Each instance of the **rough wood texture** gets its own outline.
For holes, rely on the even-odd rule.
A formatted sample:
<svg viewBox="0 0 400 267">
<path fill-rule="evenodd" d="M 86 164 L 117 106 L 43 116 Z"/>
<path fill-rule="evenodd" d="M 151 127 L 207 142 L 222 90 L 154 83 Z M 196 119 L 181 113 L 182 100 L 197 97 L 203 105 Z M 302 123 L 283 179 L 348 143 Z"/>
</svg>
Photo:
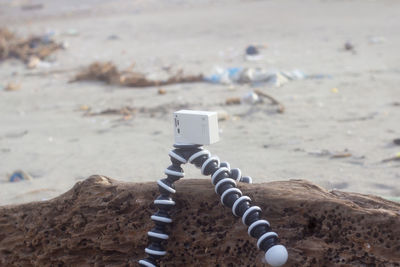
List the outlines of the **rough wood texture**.
<svg viewBox="0 0 400 267">
<path fill-rule="evenodd" d="M 21 205 L 0 207 L 0 266 L 136 266 L 136 261 L 145 256 L 144 249 L 147 244 L 146 232 L 153 227 L 149 217 L 156 209 L 151 203 L 158 194 L 156 183 L 123 183 L 101 176 L 94 176 L 78 183 L 68 192 L 52 200 Z M 304 180 L 287 181 L 248 185 L 240 184 L 241 190 L 265 211 L 263 217 L 270 221 L 273 228 L 280 236 L 282 243 L 288 247 L 289 255 L 288 266 L 400 266 L 400 205 L 374 196 L 335 191 L 329 192 Z M 177 193 L 175 197 L 177 208 L 173 214 L 174 224 L 167 248 L 169 253 L 164 259 L 163 266 L 262 266 L 263 252 L 256 249 L 256 240 L 248 237 L 247 230 L 238 218 L 234 218 L 228 208 L 222 207 L 209 179 L 183 180 L 176 183 Z"/>
</svg>

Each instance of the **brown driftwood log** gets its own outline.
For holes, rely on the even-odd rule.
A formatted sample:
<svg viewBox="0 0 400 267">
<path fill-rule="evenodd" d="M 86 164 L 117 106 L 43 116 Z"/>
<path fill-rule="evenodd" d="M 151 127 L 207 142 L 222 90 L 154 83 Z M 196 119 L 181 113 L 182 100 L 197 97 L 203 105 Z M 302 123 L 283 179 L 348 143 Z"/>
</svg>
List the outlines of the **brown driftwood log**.
<svg viewBox="0 0 400 267">
<path fill-rule="evenodd" d="M 156 209 L 152 203 L 159 193 L 155 183 L 124 183 L 101 176 L 94 176 L 78 183 L 68 192 L 52 200 L 12 206 L 0 207 L 0 266 L 137 266 L 137 261 L 145 256 L 144 249 L 147 244 L 147 231 L 153 227 L 150 217 Z M 400 205 L 375 196 L 335 191 L 329 192 L 304 180 L 292 180 L 250 185 L 240 184 L 243 193 L 251 197 L 264 211 L 263 217 L 269 221 L 289 251 L 288 266 L 400 266 Z M 256 249 L 256 240 L 247 236 L 247 229 L 238 218 L 234 217 L 229 209 L 222 206 L 211 184 L 209 179 L 184 179 L 176 183 L 176 208 L 172 215 L 174 221 L 167 247 L 168 255 L 163 258 L 162 266 L 262 266 L 263 252 Z"/>
</svg>

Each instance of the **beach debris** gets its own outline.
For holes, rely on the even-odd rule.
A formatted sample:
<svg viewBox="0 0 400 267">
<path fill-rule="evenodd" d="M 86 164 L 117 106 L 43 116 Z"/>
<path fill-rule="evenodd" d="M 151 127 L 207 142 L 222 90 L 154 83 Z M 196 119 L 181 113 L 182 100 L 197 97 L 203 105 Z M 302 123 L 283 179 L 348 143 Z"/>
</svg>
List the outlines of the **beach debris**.
<svg viewBox="0 0 400 267">
<path fill-rule="evenodd" d="M 253 45 L 250 45 L 246 48 L 245 53 L 246 51 L 246 55 L 258 55 L 260 53 L 258 48 L 257 47 Z"/>
<path fill-rule="evenodd" d="M 259 98 L 258 94 L 253 91 L 250 91 L 248 92 L 242 96 L 241 101 L 242 104 L 246 104 L 253 105 L 259 102 L 260 102 L 260 98 Z"/>
<path fill-rule="evenodd" d="M 75 76 L 75 78 L 69 82 L 84 81 L 82 80 L 91 81 L 102 81 L 109 84 L 131 87 L 140 87 L 161 86 L 173 84 L 184 83 L 191 83 L 203 81 L 203 75 L 192 75 L 184 76 L 182 69 L 175 74 L 164 80 L 151 80 L 147 79 L 145 74 L 138 72 L 133 71 L 130 69 L 123 71 L 119 71 L 115 65 L 111 62 L 94 62 Z"/>
<path fill-rule="evenodd" d="M 254 84 L 265 83 L 276 87 L 280 87 L 281 86 L 289 81 L 286 77 L 286 76 L 279 72 L 273 71 L 269 71 L 264 69 L 258 68 L 249 68 L 244 70 L 241 74 L 239 82 L 244 83 L 250 83 Z"/>
<path fill-rule="evenodd" d="M 263 58 L 261 54 L 260 56 L 260 52 L 258 46 L 252 45 L 250 45 L 246 48 L 245 53 L 245 59 L 249 61 L 258 61 L 262 59 Z"/>
<path fill-rule="evenodd" d="M 40 61 L 40 59 L 38 58 L 39 57 L 33 56 L 29 58 L 27 63 L 27 67 L 30 69 L 33 69 L 37 67 Z"/>
<path fill-rule="evenodd" d="M 277 100 L 273 97 L 266 93 L 258 89 L 254 89 L 256 90 L 245 93 L 241 98 L 237 97 L 231 97 L 227 99 L 226 98 L 225 104 L 228 105 L 233 105 L 246 104 L 253 105 L 264 102 L 263 101 L 263 99 L 268 99 L 271 103 L 272 105 L 276 105 L 278 106 L 277 111 L 279 113 L 284 113 L 285 109 L 284 105 Z"/>
<path fill-rule="evenodd" d="M 260 44 L 258 45 L 249 45 L 245 50 L 245 59 L 248 61 L 259 61 L 263 59 L 263 55 L 261 53 L 261 49 L 267 48 L 267 45 L 265 44 Z"/>
<path fill-rule="evenodd" d="M 279 113 L 283 113 L 285 112 L 285 108 L 284 105 L 273 97 L 266 93 L 258 89 L 255 89 L 254 92 L 259 96 L 262 98 L 266 98 L 270 100 L 272 104 L 278 106 L 277 111 Z"/>
<path fill-rule="evenodd" d="M 333 77 L 333 76 L 329 74 L 318 73 L 316 74 L 311 74 L 306 76 L 307 79 L 332 79 Z"/>
<path fill-rule="evenodd" d="M 121 38 L 119 36 L 115 34 L 112 34 L 108 36 L 107 39 L 108 40 L 118 40 Z"/>
<path fill-rule="evenodd" d="M 291 71 L 281 71 L 281 74 L 287 78 L 287 79 L 292 80 L 302 80 L 308 78 L 312 78 L 310 79 L 317 78 L 322 78 L 326 77 L 321 74 L 310 75 L 306 75 L 303 71 L 296 69 L 295 69 Z"/>
<path fill-rule="evenodd" d="M 230 116 L 229 117 L 229 113 L 225 110 L 219 110 L 217 111 L 218 121 L 224 121 L 228 120 Z"/>
<path fill-rule="evenodd" d="M 352 155 L 352 154 L 346 151 L 342 151 L 344 152 L 333 152 L 331 156 L 331 158 L 344 158 L 351 157 Z"/>
<path fill-rule="evenodd" d="M 7 180 L 10 182 L 17 182 L 25 180 L 32 180 L 32 176 L 25 172 L 26 171 L 21 170 L 17 170 L 13 172 L 12 173 L 7 175 Z"/>
<path fill-rule="evenodd" d="M 234 83 L 239 82 L 240 76 L 243 70 L 243 68 L 237 67 L 228 68 L 224 68 L 216 66 L 217 67 L 214 67 L 210 74 L 204 77 L 204 80 L 211 83 L 220 84 L 230 84 Z"/>
<path fill-rule="evenodd" d="M 227 98 L 225 102 L 226 105 L 236 105 L 241 104 L 241 98 L 237 97 L 229 97 L 231 98 Z"/>
<path fill-rule="evenodd" d="M 336 120 L 339 122 L 347 122 L 362 121 L 374 119 L 375 117 L 379 115 L 379 112 L 373 112 L 371 113 L 363 116 L 357 117 L 353 117 L 341 119 Z"/>
<path fill-rule="evenodd" d="M 245 104 L 252 105 L 256 104 L 260 102 L 260 99 L 258 95 L 253 91 L 250 91 L 246 93 L 240 98 L 238 97 L 231 97 L 227 99 L 226 98 L 225 104 L 228 105 L 232 105 Z"/>
<path fill-rule="evenodd" d="M 3 137 L 10 138 L 20 138 L 28 134 L 29 131 L 27 130 L 22 130 L 24 131 L 12 132 L 5 134 L 5 136 Z"/>
<path fill-rule="evenodd" d="M 352 156 L 352 152 L 351 154 L 348 149 L 344 149 L 343 151 L 331 151 L 327 149 L 321 149 L 323 150 L 308 151 L 307 153 L 310 155 L 318 156 L 323 157 L 329 157 L 333 159 L 338 158 L 345 158 L 350 157 Z"/>
<path fill-rule="evenodd" d="M 21 10 L 25 11 L 29 11 L 34 10 L 43 9 L 44 7 L 44 5 L 42 4 L 25 4 L 20 6 Z"/>
<path fill-rule="evenodd" d="M 267 80 L 264 81 L 268 83 L 267 84 L 271 85 L 275 87 L 279 87 L 289 82 L 289 81 L 285 76 L 280 73 L 272 73 Z"/>
<path fill-rule="evenodd" d="M 163 88 L 159 88 L 158 90 L 158 94 L 161 95 L 162 95 L 166 94 L 166 90 Z"/>
<path fill-rule="evenodd" d="M 382 160 L 382 163 L 385 163 L 395 161 L 400 161 L 400 152 L 399 152 L 393 157 L 392 157 L 385 159 Z"/>
<path fill-rule="evenodd" d="M 350 41 L 346 41 L 344 45 L 344 49 L 347 51 L 354 51 L 355 47 L 354 46 Z"/>
<path fill-rule="evenodd" d="M 40 60 L 44 60 L 50 55 L 57 50 L 63 48 L 63 45 L 55 42 L 53 39 L 53 33 L 50 33 L 39 36 L 33 36 L 23 39 L 16 36 L 11 32 L 4 28 L 0 28 L 0 61 L 12 58 L 15 58 L 21 60 L 27 65 L 33 56 Z"/>
<path fill-rule="evenodd" d="M 400 138 L 397 138 L 393 140 L 393 143 L 396 145 L 400 145 Z"/>
<path fill-rule="evenodd" d="M 165 104 L 157 106 L 151 107 L 135 107 L 127 106 L 116 108 L 96 109 L 86 105 L 81 105 L 78 110 L 84 112 L 83 116 L 113 116 L 117 115 L 118 116 L 122 116 L 124 120 L 130 119 L 135 115 L 139 113 L 149 115 L 147 116 L 154 117 L 157 115 L 164 116 L 173 110 L 186 109 L 190 106 L 187 104 L 182 104 L 168 103 L 170 104 Z"/>
<path fill-rule="evenodd" d="M 385 37 L 381 36 L 371 36 L 369 37 L 368 38 L 368 42 L 371 44 L 379 44 L 386 43 L 387 41 Z"/>
<path fill-rule="evenodd" d="M 89 111 L 91 109 L 90 106 L 86 105 L 81 105 L 79 108 L 79 110 L 84 111 Z"/>
<path fill-rule="evenodd" d="M 71 37 L 77 36 L 79 35 L 79 31 L 77 29 L 71 28 L 67 30 L 63 33 L 63 34 L 67 36 L 73 36 Z"/>
<path fill-rule="evenodd" d="M 120 115 L 124 118 L 131 118 L 133 114 L 137 112 L 137 110 L 138 109 L 127 106 L 125 107 L 119 108 L 117 109 L 113 108 L 109 108 L 104 110 L 98 111 L 94 111 L 92 112 L 90 108 L 89 108 L 85 114 L 85 116 L 90 116 L 109 115 Z"/>
<path fill-rule="evenodd" d="M 240 84 L 249 84 L 253 85 L 266 84 L 272 86 L 279 87 L 291 81 L 307 79 L 317 79 L 330 78 L 333 76 L 322 74 L 317 74 L 307 75 L 302 71 L 297 69 L 290 71 L 272 71 L 262 68 L 252 68 L 230 67 L 231 68 L 214 67 L 212 71 L 207 75 L 205 75 L 204 80 L 211 83 L 218 84 L 226 84 L 230 85 L 235 83 Z"/>
<path fill-rule="evenodd" d="M 28 69 L 43 68 L 48 68 L 52 66 L 51 60 L 53 63 L 54 61 L 55 60 L 51 58 L 51 56 L 46 57 L 46 60 L 42 60 L 36 56 L 33 56 L 28 59 L 27 64 Z"/>
<path fill-rule="evenodd" d="M 338 88 L 334 87 L 336 88 L 332 88 L 331 91 L 333 93 L 338 93 L 339 92 Z"/>
<path fill-rule="evenodd" d="M 18 83 L 11 82 L 7 84 L 4 88 L 5 91 L 16 91 L 20 89 L 21 87 L 22 86 Z"/>
<path fill-rule="evenodd" d="M 205 81 L 216 84 L 226 84 L 231 85 L 235 83 L 256 85 L 265 84 L 276 87 L 279 87 L 291 81 L 306 79 L 317 79 L 326 78 L 332 76 L 321 74 L 311 75 L 307 75 L 303 72 L 299 70 L 287 71 L 271 71 L 261 68 L 246 68 L 236 67 L 228 68 L 214 67 L 212 71 L 207 75 L 194 75 L 184 76 L 182 69 L 165 80 L 148 79 L 145 74 L 133 71 L 133 67 L 123 71 L 118 71 L 117 67 L 112 62 L 94 62 L 87 68 L 78 73 L 70 82 L 86 80 L 94 80 L 106 82 L 106 83 L 130 87 L 138 87 L 161 86 L 180 83 L 188 83 Z"/>
</svg>

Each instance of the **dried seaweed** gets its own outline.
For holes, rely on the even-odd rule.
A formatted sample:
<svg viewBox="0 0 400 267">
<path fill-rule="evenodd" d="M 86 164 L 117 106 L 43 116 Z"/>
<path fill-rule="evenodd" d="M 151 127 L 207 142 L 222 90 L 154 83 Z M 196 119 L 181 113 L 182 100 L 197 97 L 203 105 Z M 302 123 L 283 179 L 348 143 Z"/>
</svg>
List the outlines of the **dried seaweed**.
<svg viewBox="0 0 400 267">
<path fill-rule="evenodd" d="M 102 81 L 108 84 L 120 85 L 130 87 L 140 87 L 161 86 L 180 83 L 186 83 L 199 82 L 203 80 L 203 75 L 192 75 L 184 76 L 182 71 L 180 71 L 174 75 L 165 80 L 150 80 L 142 73 L 129 70 L 122 71 L 118 71 L 117 67 L 111 62 L 93 62 L 90 66 L 78 73 L 75 77 L 71 82 L 87 80 L 88 81 Z"/>
<path fill-rule="evenodd" d="M 48 35 L 40 36 L 32 36 L 25 39 L 20 38 L 16 36 L 11 32 L 4 28 L 0 28 L 0 61 L 12 58 L 15 58 L 21 60 L 26 64 L 29 62 L 30 58 L 35 57 L 41 60 L 44 59 L 57 50 L 63 48 L 62 44 L 57 43 L 53 40 Z"/>
</svg>

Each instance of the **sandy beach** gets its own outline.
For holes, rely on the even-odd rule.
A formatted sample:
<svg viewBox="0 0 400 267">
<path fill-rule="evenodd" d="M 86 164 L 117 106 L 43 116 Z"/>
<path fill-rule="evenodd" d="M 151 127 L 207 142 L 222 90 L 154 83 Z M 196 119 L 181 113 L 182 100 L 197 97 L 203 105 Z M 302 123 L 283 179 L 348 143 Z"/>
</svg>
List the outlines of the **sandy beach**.
<svg viewBox="0 0 400 267">
<path fill-rule="evenodd" d="M 208 147 L 211 152 L 253 178 L 254 183 L 278 180 L 305 179 L 327 188 L 376 195 L 394 199 L 400 199 L 400 147 L 392 141 L 400 137 L 400 2 L 392 0 L 374 1 L 355 0 L 349 1 L 286 0 L 278 1 L 138 1 L 0 1 L 0 25 L 21 37 L 51 33 L 56 41 L 65 44 L 66 49 L 55 51 L 49 60 L 30 69 L 21 60 L 9 59 L 0 61 L 0 205 L 50 199 L 68 190 L 77 182 L 93 174 L 99 174 L 130 182 L 154 181 L 162 177 L 165 168 L 170 164 L 168 154 L 173 144 L 172 113 L 181 108 L 216 111 L 222 116 L 219 124 L 221 141 Z M 293 80 L 279 86 L 266 83 L 256 84 L 215 84 L 203 82 L 141 88 L 131 88 L 94 81 L 69 82 L 84 68 L 95 61 L 102 62 L 112 61 L 120 70 L 132 67 L 152 79 L 161 79 L 180 69 L 186 74 L 210 74 L 215 67 L 260 68 L 277 71 L 299 70 L 312 78 Z M 285 113 L 276 113 L 276 106 L 269 103 L 226 105 L 226 100 L 233 97 L 240 98 L 256 88 L 272 96 L 285 106 Z M 88 115 L 88 110 L 93 113 L 126 107 L 136 109 L 130 116 L 114 115 Z M 260 45 L 260 59 L 247 61 L 244 50 L 250 45 Z M 7 175 L 21 169 L 31 176 L 33 180 L 10 182 Z M 201 178 L 200 172 L 192 166 L 186 166 L 184 179 Z M 14 91 L 4 90 L 8 83 L 16 83 L 21 87 Z M 353 47 L 345 50 L 346 41 Z"/>
</svg>

